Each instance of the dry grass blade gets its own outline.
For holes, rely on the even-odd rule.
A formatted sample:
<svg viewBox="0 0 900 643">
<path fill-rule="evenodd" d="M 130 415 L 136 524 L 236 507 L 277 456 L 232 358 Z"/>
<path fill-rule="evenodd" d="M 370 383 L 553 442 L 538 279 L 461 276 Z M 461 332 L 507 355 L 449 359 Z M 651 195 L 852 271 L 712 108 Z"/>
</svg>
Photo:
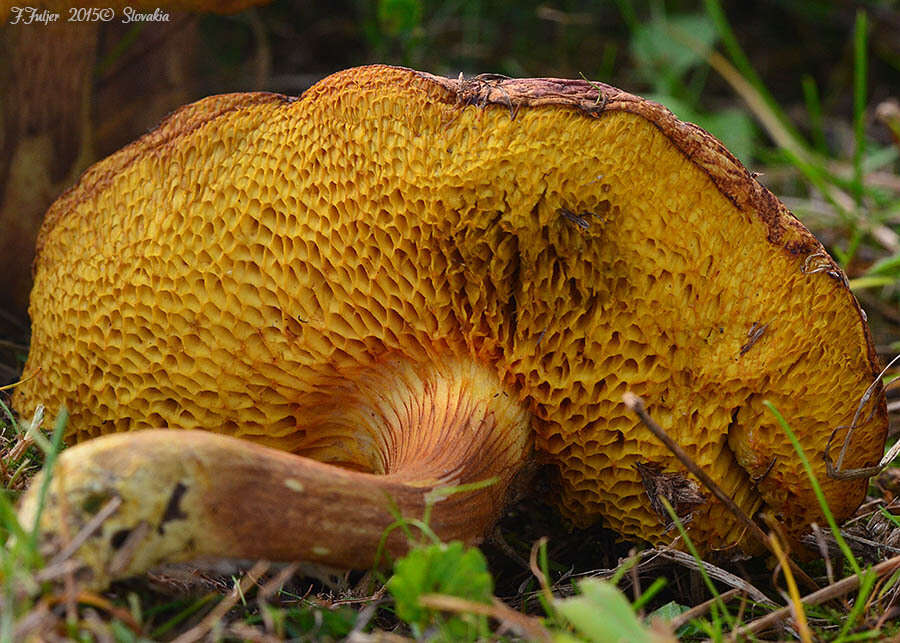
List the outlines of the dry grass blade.
<svg viewBox="0 0 900 643">
<path fill-rule="evenodd" d="M 900 452 L 900 442 L 896 443 L 887 451 L 878 464 L 872 467 L 865 467 L 860 469 L 842 470 L 843 462 L 849 446 L 852 435 L 857 426 L 863 410 L 885 375 L 900 359 L 900 355 L 897 355 L 885 366 L 866 390 L 859 403 L 845 437 L 836 463 L 832 463 L 829 453 L 831 438 L 826 446 L 824 456 L 829 477 L 841 480 L 845 480 L 876 475 L 890 463 Z M 832 439 L 837 430 L 844 427 L 837 427 L 832 435 Z"/>
<path fill-rule="evenodd" d="M 37 575 L 44 580 L 49 580 L 45 573 L 49 569 L 60 565 L 71 557 L 85 541 L 89 538 L 102 526 L 103 522 L 113 514 L 119 507 L 122 503 L 122 498 L 115 496 L 105 503 L 92 519 L 84 526 L 68 544 L 65 548 L 61 551 L 48 563 L 47 568 Z"/>
<path fill-rule="evenodd" d="M 765 594 L 742 578 L 710 563 L 703 561 L 703 567 L 709 576 L 731 587 L 742 591 L 754 601 L 762 605 L 772 608 L 777 607 Z M 683 566 L 698 570 L 700 565 L 690 554 L 678 550 L 671 549 L 667 550 L 648 550 Z"/>
<path fill-rule="evenodd" d="M 228 627 L 227 633 L 238 640 L 256 643 L 280 643 L 284 640 L 283 638 L 262 632 L 252 626 L 245 623 L 240 622 L 232 624 Z"/>
<path fill-rule="evenodd" d="M 801 598 L 802 603 L 806 605 L 817 605 L 845 595 L 857 589 L 860 582 L 860 576 L 855 574 Z M 735 631 L 735 636 L 747 636 L 763 631 L 781 621 L 790 615 L 793 606 L 788 606 L 775 611 Z M 900 568 L 900 556 L 895 556 L 871 568 L 878 578 L 892 573 Z"/>
<path fill-rule="evenodd" d="M 812 637 L 801 598 L 794 578 L 788 564 L 788 558 L 778 539 L 777 532 L 774 532 L 770 537 L 771 547 L 774 552 L 787 584 L 790 598 L 790 606 L 793 612 L 794 620 L 798 629 L 800 638 L 803 643 L 812 643 Z"/>
<path fill-rule="evenodd" d="M 35 410 L 32 418 L 28 424 L 21 429 L 17 428 L 18 433 L 16 437 L 16 443 L 4 457 L 4 460 L 11 462 L 16 461 L 23 457 L 27 449 L 31 447 L 35 442 L 32 436 L 36 434 L 40 436 L 39 430 L 43 421 L 44 413 L 44 408 L 40 404 Z M 18 426 L 13 424 L 14 427 Z"/>
<path fill-rule="evenodd" d="M 117 551 L 110 563 L 109 570 L 111 574 L 120 574 L 128 567 L 141 544 L 150 532 L 151 530 L 150 524 L 146 521 L 141 521 L 127 536 L 124 542 Z"/>
<path fill-rule="evenodd" d="M 26 376 L 24 375 L 15 382 L 0 387 L 0 391 L 10 390 L 23 383 L 37 376 L 41 371 L 41 369 L 37 369 Z M 0 340 L 0 345 L 9 345 L 16 346 L 18 350 L 22 350 L 24 347 Z"/>
<path fill-rule="evenodd" d="M 243 577 L 234 587 L 231 593 L 217 604 L 215 608 L 208 613 L 200 623 L 175 639 L 173 643 L 192 643 L 205 637 L 221 620 L 241 599 L 244 595 L 269 569 L 270 563 L 266 561 L 258 561 Z"/>
<path fill-rule="evenodd" d="M 495 619 L 530 640 L 539 641 L 553 641 L 552 637 L 537 618 L 527 616 L 518 612 L 496 599 L 491 604 L 481 603 L 454 596 L 439 594 L 422 594 L 418 600 L 420 605 L 432 609 L 450 612 L 475 614 L 484 615 Z"/>
<path fill-rule="evenodd" d="M 267 602 L 271 596 L 278 592 L 289 579 L 296 574 L 301 565 L 296 562 L 288 565 L 282 569 L 270 580 L 263 585 L 257 592 L 257 601 L 260 605 L 260 612 L 267 631 L 271 632 L 275 630 L 275 627 L 271 613 L 265 609 L 263 604 Z"/>
<path fill-rule="evenodd" d="M 816 541 L 817 546 L 824 561 L 826 570 L 826 574 L 829 584 L 834 584 L 834 578 L 833 569 L 828 544 L 823 531 L 817 523 L 813 523 L 811 525 Z"/>
<path fill-rule="evenodd" d="M 288 580 L 297 573 L 301 566 L 300 563 L 295 562 L 288 565 L 281 570 L 258 591 L 257 599 L 261 602 L 268 600 L 273 594 L 279 591 Z"/>
<path fill-rule="evenodd" d="M 534 576 L 538 579 L 544 598 L 548 605 L 552 604 L 553 599 L 553 595 L 547 579 L 543 573 L 538 563 L 538 551 L 544 546 L 547 541 L 547 537 L 543 537 L 534 543 L 530 554 L 529 567 Z"/>
<path fill-rule="evenodd" d="M 42 600 L 15 623 L 13 634 L 13 640 L 17 641 L 34 640 L 46 640 L 43 634 L 48 631 L 59 621 L 59 617 L 53 613 L 47 600 Z"/>
<path fill-rule="evenodd" d="M 141 634 L 141 626 L 134 618 L 129 610 L 115 605 L 108 599 L 93 592 L 81 591 L 70 597 L 78 604 L 91 606 L 104 611 L 119 620 L 127 626 L 136 634 Z M 52 597 L 47 601 L 51 605 L 62 603 L 71 599 L 67 596 Z"/>
<path fill-rule="evenodd" d="M 378 631 L 373 633 L 356 632 L 347 637 L 347 643 L 410 643 L 415 640 L 390 632 Z"/>
<path fill-rule="evenodd" d="M 693 460 L 652 418 L 647 411 L 644 401 L 636 395 L 627 391 L 623 396 L 623 401 L 628 408 L 637 414 L 643 423 L 678 459 L 700 482 L 710 490 L 713 494 L 748 530 L 753 537 L 768 550 L 772 551 L 769 539 L 759 526 L 737 506 L 734 502 L 705 471 L 700 468 Z M 801 569 L 792 560 L 788 559 L 791 571 L 810 589 L 818 589 L 818 584 Z"/>
<path fill-rule="evenodd" d="M 700 617 L 708 613 L 712 606 L 720 601 L 726 602 L 737 596 L 744 596 L 743 590 L 738 588 L 733 588 L 721 594 L 718 598 L 714 597 L 684 612 L 675 618 L 669 621 L 669 625 L 674 632 L 692 620 Z"/>
</svg>

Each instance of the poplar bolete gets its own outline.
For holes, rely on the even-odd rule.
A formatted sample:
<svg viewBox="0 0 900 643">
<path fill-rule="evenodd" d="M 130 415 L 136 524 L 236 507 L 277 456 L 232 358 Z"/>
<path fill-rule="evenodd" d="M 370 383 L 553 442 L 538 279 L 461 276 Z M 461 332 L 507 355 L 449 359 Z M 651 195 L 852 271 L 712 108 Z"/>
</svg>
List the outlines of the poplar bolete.
<svg viewBox="0 0 900 643">
<path fill-rule="evenodd" d="M 792 446 L 763 401 L 772 401 L 796 431 L 837 518 L 849 516 L 865 495 L 865 481 L 829 479 L 822 456 L 830 435 L 840 445 L 879 366 L 864 318 L 842 272 L 812 235 L 715 138 L 660 106 L 606 85 L 559 79 L 445 78 L 401 68 L 370 66 L 333 74 L 298 98 L 262 93 L 215 96 L 184 107 L 143 138 L 94 166 L 50 208 L 40 235 L 31 305 L 33 333 L 25 380 L 13 400 L 23 416 L 39 404 L 69 410 L 68 438 L 80 442 L 60 459 L 42 519 L 43 546 L 61 551 L 79 532 L 87 535 L 76 554 L 94 585 L 168 561 L 213 557 L 300 559 L 344 567 L 370 566 L 393 508 L 418 519 L 430 501 L 432 527 L 441 537 L 478 541 L 504 507 L 515 477 L 529 462 L 555 466 L 557 505 L 577 525 L 599 520 L 624 535 L 663 543 L 668 519 L 654 510 L 666 488 L 689 488 L 690 534 L 702 548 L 749 547 L 742 525 L 685 471 L 621 401 L 627 390 L 642 396 L 651 415 L 749 516 L 766 508 L 794 535 L 822 515 Z M 887 422 L 883 395 L 878 387 L 856 421 L 842 466 L 872 465 L 881 457 Z M 388 551 L 402 553 L 406 541 L 395 530 Z M 21 512 L 33 517 L 36 494 L 29 495 Z M 469 484 L 456 494 L 441 488 Z"/>
</svg>

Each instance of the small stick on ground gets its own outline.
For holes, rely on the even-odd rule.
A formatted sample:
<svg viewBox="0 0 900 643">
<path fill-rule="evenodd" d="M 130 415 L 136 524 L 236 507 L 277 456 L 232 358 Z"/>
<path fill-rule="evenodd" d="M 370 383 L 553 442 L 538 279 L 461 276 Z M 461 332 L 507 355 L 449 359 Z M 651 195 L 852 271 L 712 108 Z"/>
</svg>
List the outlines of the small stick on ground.
<svg viewBox="0 0 900 643">
<path fill-rule="evenodd" d="M 668 622 L 674 632 L 692 620 L 700 617 L 708 613 L 712 605 L 720 601 L 726 602 L 736 596 L 744 596 L 744 591 L 738 588 L 733 588 L 721 594 L 720 597 L 714 597 L 686 611 Z"/>
<path fill-rule="evenodd" d="M 650 416 L 642 399 L 631 392 L 626 392 L 623 396 L 623 401 L 630 410 L 637 414 L 643 423 L 678 459 L 698 480 L 708 488 L 719 501 L 723 503 L 748 530 L 751 535 L 768 550 L 771 551 L 771 546 L 768 538 L 761 528 L 724 492 L 712 478 L 696 464 L 693 460 Z M 812 589 L 820 588 L 793 560 L 788 559 L 791 570 L 805 585 Z"/>
<path fill-rule="evenodd" d="M 854 574 L 817 591 L 802 597 L 801 602 L 806 605 L 817 605 L 845 595 L 856 590 L 859 586 L 860 576 Z M 733 633 L 736 637 L 747 636 L 762 631 L 790 616 L 793 606 L 786 606 L 744 626 Z M 900 556 L 895 556 L 872 567 L 872 571 L 879 577 L 887 576 L 900 568 Z"/>
</svg>

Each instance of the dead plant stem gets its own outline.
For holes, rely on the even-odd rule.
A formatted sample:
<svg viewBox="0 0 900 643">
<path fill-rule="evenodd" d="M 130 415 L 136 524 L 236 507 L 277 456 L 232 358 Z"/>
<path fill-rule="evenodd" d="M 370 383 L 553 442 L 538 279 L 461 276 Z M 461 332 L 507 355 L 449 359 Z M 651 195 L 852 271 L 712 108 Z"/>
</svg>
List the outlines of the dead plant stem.
<svg viewBox="0 0 900 643">
<path fill-rule="evenodd" d="M 712 493 L 748 530 L 753 537 L 768 550 L 772 551 L 770 541 L 763 531 L 719 486 L 710 476 L 697 465 L 694 461 L 652 418 L 647 411 L 644 401 L 638 396 L 630 392 L 626 392 L 623 396 L 623 401 L 628 408 L 637 414 L 646 427 L 660 440 L 697 479 L 709 489 Z M 810 589 L 819 589 L 818 585 L 793 560 L 788 559 L 791 571 Z"/>
</svg>

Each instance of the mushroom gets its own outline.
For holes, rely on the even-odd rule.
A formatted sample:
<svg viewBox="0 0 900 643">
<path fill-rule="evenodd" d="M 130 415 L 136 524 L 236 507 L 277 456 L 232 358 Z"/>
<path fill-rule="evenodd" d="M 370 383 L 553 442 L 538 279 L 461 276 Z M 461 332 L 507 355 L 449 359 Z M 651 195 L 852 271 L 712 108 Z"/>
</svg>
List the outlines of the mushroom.
<svg viewBox="0 0 900 643">
<path fill-rule="evenodd" d="M 810 232 L 713 137 L 651 102 L 599 83 L 557 79 L 447 78 L 395 67 L 369 66 L 332 74 L 298 98 L 262 93 L 215 96 L 180 109 L 154 131 L 88 170 L 49 210 L 39 238 L 31 307 L 33 330 L 26 380 L 15 393 L 14 406 L 24 415 L 40 404 L 70 410 L 68 437 L 81 443 L 61 455 L 41 519 L 43 547 L 59 552 L 80 532 L 84 582 L 100 585 L 163 562 L 214 557 L 300 559 L 347 568 L 372 565 L 383 533 L 398 517 L 428 518 L 438 536 L 478 542 L 535 463 L 556 469 L 555 502 L 576 525 L 602 521 L 625 536 L 669 542 L 658 496 L 680 501 L 694 540 L 703 549 L 753 548 L 742 524 L 703 488 L 622 402 L 626 391 L 642 396 L 652 417 L 749 516 L 767 510 L 794 536 L 822 515 L 789 440 L 763 403 L 770 400 L 787 419 L 807 453 L 835 516 L 845 519 L 865 497 L 866 481 L 828 478 L 822 455 L 831 436 L 841 446 L 853 425 L 842 467 L 873 465 L 882 453 L 887 421 L 881 385 L 856 409 L 879 369 L 864 317 L 840 269 Z M 407 541 L 394 529 L 387 553 L 402 554 Z M 30 492 L 20 511 L 33 520 L 37 494 Z"/>
</svg>

